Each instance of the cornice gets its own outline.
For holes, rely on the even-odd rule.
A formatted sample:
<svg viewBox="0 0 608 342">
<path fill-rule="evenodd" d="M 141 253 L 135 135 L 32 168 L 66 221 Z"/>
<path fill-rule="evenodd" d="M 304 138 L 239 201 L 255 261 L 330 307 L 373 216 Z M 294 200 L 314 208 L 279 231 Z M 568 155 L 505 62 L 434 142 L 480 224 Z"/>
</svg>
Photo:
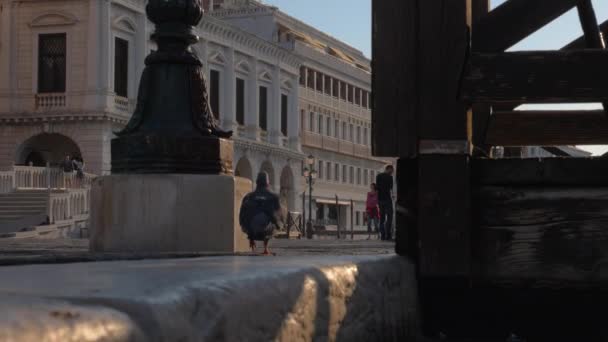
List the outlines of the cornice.
<svg viewBox="0 0 608 342">
<path fill-rule="evenodd" d="M 255 141 L 239 137 L 235 137 L 234 140 L 235 149 L 237 147 L 246 150 L 267 154 L 278 155 L 285 158 L 295 160 L 304 160 L 305 156 L 304 154 L 287 148 L 267 143 Z"/>
<path fill-rule="evenodd" d="M 95 122 L 108 122 L 122 124 L 126 124 L 129 120 L 123 116 L 108 112 L 87 112 L 67 113 L 63 112 L 61 113 L 50 113 L 46 114 L 42 113 L 38 114 L 27 113 L 11 113 L 11 115 L 0 115 L 0 124 L 26 124 L 47 123 L 51 122 L 56 123 Z"/>
<path fill-rule="evenodd" d="M 204 32 L 208 33 L 215 36 L 220 37 L 233 44 L 237 44 L 253 50 L 263 55 L 283 61 L 288 65 L 296 69 L 300 67 L 301 63 L 301 59 L 291 51 L 243 30 L 235 26 L 217 19 L 209 15 L 205 15 L 198 28 Z"/>
</svg>

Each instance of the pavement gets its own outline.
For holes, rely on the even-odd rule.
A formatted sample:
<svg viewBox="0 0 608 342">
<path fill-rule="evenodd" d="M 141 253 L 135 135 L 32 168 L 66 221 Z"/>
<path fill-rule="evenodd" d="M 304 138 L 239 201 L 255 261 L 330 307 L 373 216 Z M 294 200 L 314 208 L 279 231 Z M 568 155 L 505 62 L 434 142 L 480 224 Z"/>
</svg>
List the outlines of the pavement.
<svg viewBox="0 0 608 342">
<path fill-rule="evenodd" d="M 226 256 L 226 254 L 192 253 L 139 254 L 124 253 L 120 254 L 97 254 L 88 252 L 88 239 L 0 239 L 0 266 L 32 264 L 44 264 L 101 261 L 179 258 L 187 258 L 207 256 Z M 333 239 L 311 240 L 286 240 L 276 239 L 271 242 L 271 249 L 278 257 L 299 256 L 332 255 L 336 256 L 345 255 L 394 255 L 394 243 L 375 240 L 339 240 Z"/>
</svg>

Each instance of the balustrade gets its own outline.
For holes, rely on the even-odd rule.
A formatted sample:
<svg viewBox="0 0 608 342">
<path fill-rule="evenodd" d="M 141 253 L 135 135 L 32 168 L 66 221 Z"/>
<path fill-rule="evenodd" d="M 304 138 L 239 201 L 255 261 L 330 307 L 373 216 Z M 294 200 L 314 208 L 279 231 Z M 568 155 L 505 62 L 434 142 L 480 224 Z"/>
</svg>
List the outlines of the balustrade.
<svg viewBox="0 0 608 342">
<path fill-rule="evenodd" d="M 0 194 L 2 194 L 9 193 L 13 191 L 15 187 L 15 181 L 14 172 L 12 171 L 2 171 L 4 172 L 0 172 Z"/>
<path fill-rule="evenodd" d="M 83 189 L 71 189 L 66 192 L 58 193 L 51 193 L 49 201 L 49 219 L 51 223 L 54 223 L 69 220 L 80 217 L 84 217 L 89 214 L 90 195 L 90 191 L 87 187 Z"/>
<path fill-rule="evenodd" d="M 66 95 L 63 93 L 50 93 L 48 94 L 36 94 L 35 98 L 36 108 L 38 110 L 50 110 L 58 108 L 66 108 Z"/>
</svg>

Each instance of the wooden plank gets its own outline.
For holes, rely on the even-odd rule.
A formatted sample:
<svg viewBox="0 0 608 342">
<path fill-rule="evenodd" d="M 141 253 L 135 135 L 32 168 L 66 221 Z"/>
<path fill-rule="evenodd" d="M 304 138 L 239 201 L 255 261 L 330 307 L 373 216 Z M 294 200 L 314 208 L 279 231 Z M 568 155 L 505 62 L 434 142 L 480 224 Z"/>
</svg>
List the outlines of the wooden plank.
<svg viewBox="0 0 608 342">
<path fill-rule="evenodd" d="M 583 35 L 570 43 L 563 47 L 562 50 L 570 50 L 583 49 L 587 47 L 586 42 L 585 35 Z M 603 36 L 604 42 L 608 33 L 608 20 L 602 23 L 599 27 L 601 32 Z"/>
<path fill-rule="evenodd" d="M 464 81 L 462 98 L 468 101 L 485 103 L 508 102 L 548 103 L 561 102 L 599 102 L 608 99 L 608 85 L 604 80 L 608 78 L 608 50 L 596 50 L 570 51 L 539 51 L 492 54 L 473 53 Z"/>
<path fill-rule="evenodd" d="M 572 145 L 597 145 L 608 144 L 608 119 L 602 110 L 596 111 L 530 111 L 498 112 L 491 116 L 486 139 L 486 143 L 495 146 L 549 146 Z"/>
<path fill-rule="evenodd" d="M 524 39 L 536 31 L 576 6 L 578 0 L 509 0 L 491 11 L 488 16 L 481 21 L 476 29 L 475 39 L 473 42 L 474 49 L 478 51 L 495 52 L 503 52 Z"/>
<path fill-rule="evenodd" d="M 417 13 L 417 0 L 406 1 L 396 0 L 374 0 L 372 4 L 373 8 L 372 89 L 372 104 L 373 108 L 372 123 L 373 142 L 372 147 L 374 156 L 397 156 L 408 157 L 417 155 L 417 139 L 418 135 L 417 110 L 418 97 L 417 86 L 418 75 L 417 60 L 417 34 L 418 30 Z"/>
<path fill-rule="evenodd" d="M 587 48 L 586 42 L 585 40 L 585 36 L 583 35 L 560 49 L 563 51 L 574 50 L 579 50 Z M 526 103 L 518 102 L 508 103 L 507 101 L 503 103 L 498 103 L 493 106 L 493 111 L 511 111 Z M 604 37 L 608 34 L 608 20 L 600 25 L 600 29 Z"/>
<path fill-rule="evenodd" d="M 589 286 L 598 285 L 602 281 L 605 285 L 608 277 L 608 186 L 598 187 L 548 187 L 544 185 L 531 186 L 483 187 L 474 193 L 478 198 L 478 235 L 473 248 L 477 256 L 476 276 L 485 279 L 502 279 L 507 282 L 522 281 L 545 283 L 552 282 L 563 285 L 575 283 Z"/>
<path fill-rule="evenodd" d="M 575 158 L 511 159 L 476 159 L 472 161 L 472 178 L 477 186 L 536 186 L 540 184 L 547 186 L 574 187 L 591 187 L 608 186 L 608 158 L 598 157 L 594 158 Z"/>
</svg>

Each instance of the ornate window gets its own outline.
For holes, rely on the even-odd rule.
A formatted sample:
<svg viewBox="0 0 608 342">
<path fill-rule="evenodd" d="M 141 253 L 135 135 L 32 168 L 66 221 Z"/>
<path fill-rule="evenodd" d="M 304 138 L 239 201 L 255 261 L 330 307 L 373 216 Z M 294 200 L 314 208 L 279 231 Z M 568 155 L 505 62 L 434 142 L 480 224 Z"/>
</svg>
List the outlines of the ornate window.
<svg viewBox="0 0 608 342">
<path fill-rule="evenodd" d="M 39 35 L 38 74 L 38 93 L 64 93 L 66 90 L 66 33 L 58 34 L 43 34 Z"/>
<path fill-rule="evenodd" d="M 219 71 L 215 70 L 210 70 L 210 87 L 209 91 L 210 99 L 210 103 L 213 114 L 216 119 L 219 119 L 220 115 L 220 75 Z"/>
<path fill-rule="evenodd" d="M 242 78 L 237 78 L 236 81 L 236 120 L 239 125 L 245 125 L 245 82 Z"/>
<path fill-rule="evenodd" d="M 266 87 L 260 85 L 259 90 L 259 126 L 263 131 L 267 131 L 268 117 L 268 92 Z"/>
<path fill-rule="evenodd" d="M 114 91 L 118 96 L 127 98 L 128 97 L 129 53 L 129 44 L 126 40 L 116 37 L 115 40 L 115 48 L 114 55 L 115 53 L 114 76 Z"/>
<path fill-rule="evenodd" d="M 337 182 L 341 181 L 340 180 L 340 165 L 336 163 L 334 166 L 334 180 Z"/>
<path fill-rule="evenodd" d="M 288 136 L 288 96 L 282 93 L 281 98 L 281 131 L 284 136 Z"/>
</svg>

